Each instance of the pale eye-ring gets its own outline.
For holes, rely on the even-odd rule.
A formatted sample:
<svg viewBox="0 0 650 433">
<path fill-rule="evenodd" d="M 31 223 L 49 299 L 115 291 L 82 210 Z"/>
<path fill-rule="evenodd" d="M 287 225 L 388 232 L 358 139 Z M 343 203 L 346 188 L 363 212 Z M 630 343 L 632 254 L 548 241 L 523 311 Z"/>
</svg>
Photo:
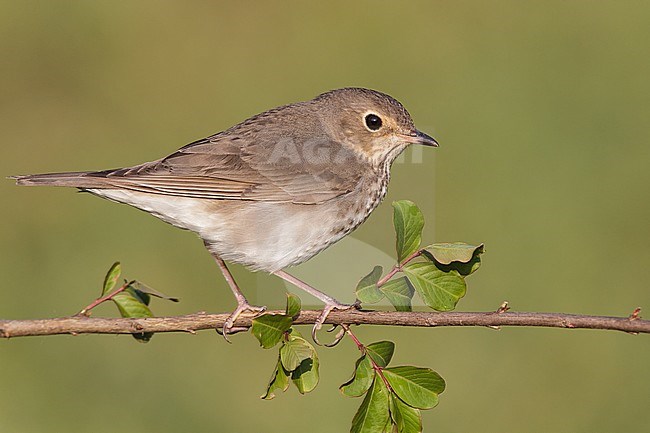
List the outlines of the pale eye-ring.
<svg viewBox="0 0 650 433">
<path fill-rule="evenodd" d="M 368 129 L 372 130 L 370 131 L 375 131 L 379 130 L 382 126 L 382 119 L 377 115 L 373 113 L 372 113 L 365 115 L 365 123 Z"/>
</svg>

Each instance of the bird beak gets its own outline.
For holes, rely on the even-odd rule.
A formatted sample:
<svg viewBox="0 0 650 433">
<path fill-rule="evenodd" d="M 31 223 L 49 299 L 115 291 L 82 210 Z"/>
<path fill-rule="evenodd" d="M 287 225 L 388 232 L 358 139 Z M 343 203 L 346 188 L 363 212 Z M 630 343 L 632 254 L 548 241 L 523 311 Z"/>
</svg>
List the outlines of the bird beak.
<svg viewBox="0 0 650 433">
<path fill-rule="evenodd" d="M 438 142 L 430 136 L 420 131 L 416 130 L 415 132 L 409 135 L 403 135 L 404 139 L 409 143 L 414 144 L 418 144 L 435 147 L 439 146 Z"/>
</svg>

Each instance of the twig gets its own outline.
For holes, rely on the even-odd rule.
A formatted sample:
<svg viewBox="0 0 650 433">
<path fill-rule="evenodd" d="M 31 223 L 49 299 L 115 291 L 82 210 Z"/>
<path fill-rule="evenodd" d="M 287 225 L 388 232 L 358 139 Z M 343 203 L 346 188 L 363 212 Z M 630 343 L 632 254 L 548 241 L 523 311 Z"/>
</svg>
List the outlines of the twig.
<svg viewBox="0 0 650 433">
<path fill-rule="evenodd" d="M 326 320 L 327 324 L 353 324 L 425 327 L 460 326 L 473 326 L 488 327 L 511 326 L 550 327 L 558 328 L 615 330 L 631 333 L 650 333 L 650 321 L 641 319 L 638 315 L 631 317 L 619 317 L 593 316 L 553 313 L 499 312 L 401 312 L 351 310 L 347 311 L 332 311 Z M 80 316 L 32 320 L 0 320 L 0 337 L 38 336 L 62 334 L 126 334 L 148 332 L 188 332 L 222 327 L 229 314 L 212 314 L 199 313 L 190 315 L 134 319 L 116 318 L 92 318 Z M 321 314 L 321 310 L 307 310 L 301 312 L 293 324 L 313 324 Z M 242 315 L 234 324 L 239 327 L 250 327 L 252 315 Z M 280 314 L 284 311 L 269 311 Z"/>
<path fill-rule="evenodd" d="M 102 303 L 112 299 L 118 294 L 124 291 L 135 282 L 133 281 L 126 281 L 122 286 L 115 290 L 95 300 L 91 303 L 82 309 L 76 316 L 90 316 L 90 311 L 97 306 Z"/>
<path fill-rule="evenodd" d="M 368 355 L 365 347 L 356 336 L 347 324 L 341 324 L 341 326 L 344 330 L 350 337 L 353 341 L 362 355 Z M 367 357 L 370 362 L 374 371 L 378 374 L 384 383 L 387 389 L 392 391 L 392 387 L 386 378 L 383 372 L 383 368 L 375 362 L 375 360 L 370 356 Z"/>
<path fill-rule="evenodd" d="M 395 274 L 401 271 L 404 266 L 414 259 L 418 257 L 424 252 L 424 248 L 413 253 L 404 259 L 401 263 L 394 265 L 392 269 L 382 278 L 376 283 L 376 287 L 380 287 L 390 280 Z"/>
</svg>

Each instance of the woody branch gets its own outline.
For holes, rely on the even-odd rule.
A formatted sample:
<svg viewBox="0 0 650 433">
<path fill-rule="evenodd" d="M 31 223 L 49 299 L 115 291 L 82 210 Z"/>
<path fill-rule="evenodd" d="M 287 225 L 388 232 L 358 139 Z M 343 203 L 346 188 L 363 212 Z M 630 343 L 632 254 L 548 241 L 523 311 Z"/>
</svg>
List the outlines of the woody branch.
<svg viewBox="0 0 650 433">
<path fill-rule="evenodd" d="M 465 326 L 498 328 L 505 326 L 614 330 L 632 333 L 650 333 L 650 321 L 641 319 L 638 308 L 628 317 L 595 316 L 555 313 L 511 312 L 502 307 L 494 312 L 398 312 L 349 310 L 351 311 L 333 311 L 326 320 L 326 324 L 372 325 L 425 327 Z M 229 314 L 216 314 L 198 313 L 188 315 L 164 317 L 142 318 L 94 318 L 83 316 L 77 316 L 30 320 L 0 320 L 0 337 L 6 338 L 66 334 L 72 335 L 85 334 L 126 334 L 148 332 L 183 332 L 194 333 L 200 330 L 222 328 Z M 313 324 L 322 312 L 318 310 L 305 310 L 294 320 L 294 324 Z M 242 315 L 235 323 L 236 327 L 250 327 L 252 319 L 251 315 Z M 269 312 L 282 314 L 283 310 Z"/>
</svg>

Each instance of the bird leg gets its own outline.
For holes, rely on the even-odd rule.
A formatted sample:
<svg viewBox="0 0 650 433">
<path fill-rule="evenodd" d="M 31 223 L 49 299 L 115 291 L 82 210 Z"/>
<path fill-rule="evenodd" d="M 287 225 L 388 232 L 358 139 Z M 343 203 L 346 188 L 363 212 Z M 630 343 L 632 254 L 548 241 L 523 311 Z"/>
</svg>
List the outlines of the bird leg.
<svg viewBox="0 0 650 433">
<path fill-rule="evenodd" d="M 316 334 L 321 328 L 330 313 L 335 310 L 342 311 L 348 310 L 354 308 L 359 308 L 359 304 L 344 304 L 295 277 L 281 270 L 272 273 L 317 298 L 325 303 L 323 311 L 316 321 L 312 330 L 312 338 L 317 345 L 322 345 L 318 339 Z M 344 333 L 340 333 L 333 342 L 325 345 L 329 347 L 334 346 L 343 338 Z"/>
<path fill-rule="evenodd" d="M 246 329 L 233 328 L 234 323 L 241 314 L 248 311 L 254 313 L 259 314 L 265 311 L 267 307 L 254 306 L 249 304 L 243 293 L 242 293 L 225 263 L 221 258 L 213 254 L 213 257 L 218 265 L 223 274 L 225 279 L 234 295 L 238 304 L 235 310 L 230 315 L 225 322 L 221 330 L 222 335 L 227 342 L 231 342 L 228 338 L 228 334 L 233 334 Z"/>
</svg>

